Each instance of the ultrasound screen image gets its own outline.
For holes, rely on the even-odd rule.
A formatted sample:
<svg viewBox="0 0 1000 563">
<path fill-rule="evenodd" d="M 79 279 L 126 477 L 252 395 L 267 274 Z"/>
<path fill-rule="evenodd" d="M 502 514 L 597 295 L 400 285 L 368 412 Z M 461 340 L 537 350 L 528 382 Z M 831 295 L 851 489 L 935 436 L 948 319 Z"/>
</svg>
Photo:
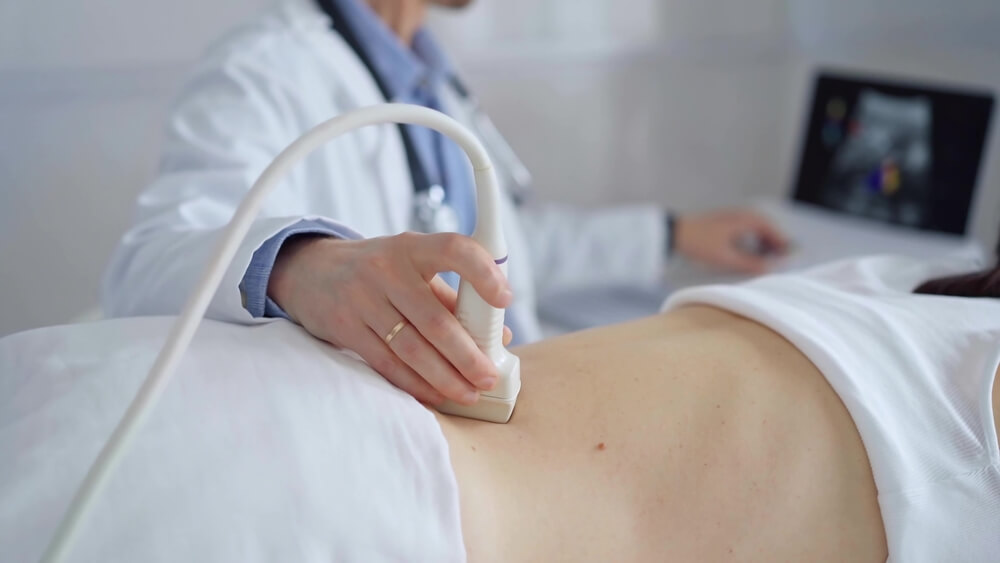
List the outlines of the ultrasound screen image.
<svg viewBox="0 0 1000 563">
<path fill-rule="evenodd" d="M 992 95 L 851 79 L 825 74 L 818 77 L 794 199 L 852 215 L 918 229 L 965 234 L 993 104 Z"/>
</svg>

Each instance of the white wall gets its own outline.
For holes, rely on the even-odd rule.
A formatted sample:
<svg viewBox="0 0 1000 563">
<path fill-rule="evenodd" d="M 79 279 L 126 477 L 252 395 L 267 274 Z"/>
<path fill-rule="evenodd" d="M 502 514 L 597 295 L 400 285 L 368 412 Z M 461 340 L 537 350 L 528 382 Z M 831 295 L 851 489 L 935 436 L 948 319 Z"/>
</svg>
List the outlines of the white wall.
<svg viewBox="0 0 1000 563">
<path fill-rule="evenodd" d="M 225 29 L 250 16 L 257 10 L 268 4 L 271 0 L 89 0 L 82 2 L 70 0 L 8 0 L 0 4 L 0 69 L 123 68 L 143 68 L 149 65 L 174 64 L 194 58 Z"/>
<path fill-rule="evenodd" d="M 602 0 L 508 0 L 504 2 L 481 2 L 461 16 L 439 14 L 434 23 L 439 33 L 457 46 L 453 51 L 467 79 L 535 174 L 540 198 L 593 204 L 631 200 L 653 200 L 677 209 L 688 210 L 743 202 L 783 181 L 775 160 L 785 95 L 791 39 L 786 6 L 782 0 L 726 0 L 709 4 L 685 0 L 633 0 L 625 3 Z M 532 18 L 527 6 L 541 4 Z"/>
<path fill-rule="evenodd" d="M 0 1 L 0 307 L 0 335 L 34 327 L 65 322 L 97 304 L 98 281 L 114 245 L 129 221 L 135 194 L 153 173 L 163 120 L 168 102 L 193 59 L 226 29 L 247 18 L 271 0 L 213 0 L 209 2 L 144 0 L 92 0 L 84 3 L 65 0 Z"/>
<path fill-rule="evenodd" d="M 541 197 L 589 204 L 649 198 L 685 211 L 738 202 L 762 194 L 783 194 L 789 183 L 811 67 L 818 63 L 981 84 L 1000 90 L 1000 19 L 995 0 L 881 0 L 874 12 L 867 0 L 480 0 L 467 14 L 436 17 L 434 23 L 499 125 L 535 172 Z M 90 0 L 0 1 L 0 334 L 65 321 L 95 303 L 99 277 L 112 246 L 129 221 L 132 199 L 153 171 L 163 114 L 175 87 L 193 60 L 213 38 L 273 0 Z M 984 192 L 984 212 L 1000 217 L 1000 142 L 993 141 Z"/>
<path fill-rule="evenodd" d="M 128 223 L 135 193 L 149 178 L 153 168 L 165 106 L 176 81 L 176 72 L 99 72 L 17 73 L 0 71 L 0 84 L 5 76 L 23 77 L 20 91 L 8 84 L 0 89 L 0 209 L 0 280 L 4 312 L 0 316 L 0 334 L 23 328 L 64 322 L 96 304 L 98 281 L 111 249 Z"/>
</svg>

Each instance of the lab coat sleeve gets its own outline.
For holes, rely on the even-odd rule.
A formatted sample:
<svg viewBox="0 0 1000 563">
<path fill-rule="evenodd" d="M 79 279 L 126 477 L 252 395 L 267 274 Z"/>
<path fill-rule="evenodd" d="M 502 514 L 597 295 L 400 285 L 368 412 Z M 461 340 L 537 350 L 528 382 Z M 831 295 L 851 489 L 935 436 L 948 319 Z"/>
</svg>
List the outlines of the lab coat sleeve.
<svg viewBox="0 0 1000 563">
<path fill-rule="evenodd" d="M 178 313 L 200 277 L 236 207 L 262 171 L 280 151 L 304 131 L 294 112 L 297 105 L 293 87 L 288 87 L 272 65 L 256 56 L 251 46 L 234 45 L 231 50 L 203 63 L 174 107 L 168 122 L 159 175 L 138 198 L 135 225 L 125 234 L 113 256 L 102 286 L 102 304 L 108 316 L 167 315 Z M 268 319 L 254 318 L 245 306 L 240 284 L 255 252 L 268 239 L 304 219 L 315 221 L 333 232 L 351 231 L 347 226 L 323 217 L 309 217 L 276 203 L 269 197 L 259 218 L 251 225 L 208 308 L 207 317 L 223 321 L 242 323 L 264 322 Z M 275 192 L 289 189 L 288 178 L 275 188 Z"/>
<path fill-rule="evenodd" d="M 667 240 L 665 214 L 660 207 L 639 205 L 589 210 L 553 205 L 528 205 L 520 208 L 520 218 L 531 255 L 537 294 L 542 297 L 552 292 L 583 287 L 652 284 L 662 279 L 667 256 Z"/>
</svg>

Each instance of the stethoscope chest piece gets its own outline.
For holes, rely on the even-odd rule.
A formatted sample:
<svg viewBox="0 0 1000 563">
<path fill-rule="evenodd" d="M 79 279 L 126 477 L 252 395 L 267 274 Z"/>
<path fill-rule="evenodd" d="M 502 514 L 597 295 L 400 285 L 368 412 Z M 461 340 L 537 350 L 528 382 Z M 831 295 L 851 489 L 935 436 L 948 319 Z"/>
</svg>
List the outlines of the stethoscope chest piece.
<svg viewBox="0 0 1000 563">
<path fill-rule="evenodd" d="M 425 233 L 458 232 L 460 228 L 460 222 L 457 212 L 445 200 L 445 190 L 439 185 L 432 185 L 426 190 L 417 191 L 414 195 L 414 209 L 411 227 L 411 231 Z"/>
</svg>

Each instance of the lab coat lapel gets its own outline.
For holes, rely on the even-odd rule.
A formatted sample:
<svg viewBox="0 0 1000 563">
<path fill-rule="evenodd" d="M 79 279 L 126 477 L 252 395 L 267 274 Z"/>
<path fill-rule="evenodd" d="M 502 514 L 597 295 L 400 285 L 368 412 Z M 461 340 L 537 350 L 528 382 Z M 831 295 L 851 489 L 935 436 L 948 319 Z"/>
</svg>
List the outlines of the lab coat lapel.
<svg viewBox="0 0 1000 563">
<path fill-rule="evenodd" d="M 414 187 L 398 126 L 384 125 L 377 128 L 376 146 L 370 161 L 356 163 L 371 171 L 371 187 L 378 190 L 384 231 L 376 233 L 366 232 L 366 236 L 394 234 L 409 230 L 412 211 Z M 343 86 L 338 89 L 341 98 L 336 101 L 343 112 L 386 102 L 373 78 L 359 58 L 339 35 L 331 30 L 327 33 L 307 36 L 316 44 L 315 52 L 325 55 L 327 66 L 332 76 L 336 76 Z M 343 210 L 354 207 L 346 201 L 338 202 Z M 322 16 L 328 28 L 328 18 Z M 366 189 L 362 185 L 353 189 Z"/>
</svg>

